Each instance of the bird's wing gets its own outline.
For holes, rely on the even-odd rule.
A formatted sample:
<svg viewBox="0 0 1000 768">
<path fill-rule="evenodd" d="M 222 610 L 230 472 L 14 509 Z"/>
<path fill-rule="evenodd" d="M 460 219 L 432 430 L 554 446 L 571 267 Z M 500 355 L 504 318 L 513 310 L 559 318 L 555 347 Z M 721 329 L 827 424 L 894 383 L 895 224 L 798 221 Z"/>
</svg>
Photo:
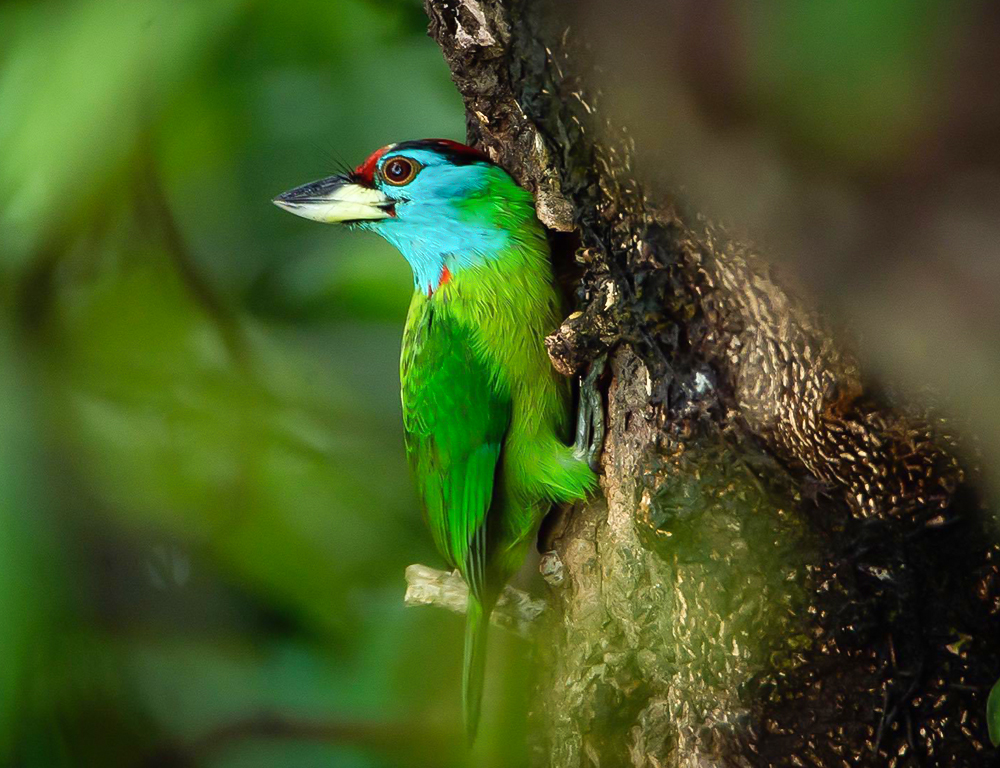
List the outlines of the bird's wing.
<svg viewBox="0 0 1000 768">
<path fill-rule="evenodd" d="M 404 338 L 401 365 L 402 402 L 407 454 L 424 507 L 427 522 L 437 547 L 450 564 L 461 570 L 475 597 L 483 599 L 488 541 L 487 516 L 492 503 L 497 466 L 511 417 L 510 398 L 475 351 L 472 329 L 456 321 L 443 307 L 418 295 L 411 307 Z"/>
</svg>

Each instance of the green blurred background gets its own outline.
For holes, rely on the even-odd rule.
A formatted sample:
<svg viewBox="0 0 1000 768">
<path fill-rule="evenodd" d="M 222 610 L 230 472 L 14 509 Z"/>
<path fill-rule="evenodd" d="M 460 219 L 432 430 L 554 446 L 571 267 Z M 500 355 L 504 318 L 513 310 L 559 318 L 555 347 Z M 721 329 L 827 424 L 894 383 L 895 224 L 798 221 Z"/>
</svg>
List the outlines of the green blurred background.
<svg viewBox="0 0 1000 768">
<path fill-rule="evenodd" d="M 0 4 L 0 454 L 0 766 L 274 766 L 515 765 L 523 761 L 524 665 L 503 662 L 528 650 L 501 638 L 494 654 L 484 735 L 471 755 L 464 748 L 459 707 L 462 619 L 440 611 L 403 608 L 403 569 L 412 561 L 440 565 L 421 520 L 403 458 L 396 357 L 411 284 L 406 262 L 378 238 L 341 232 L 287 216 L 269 203 L 278 192 L 359 162 L 380 144 L 432 135 L 463 139 L 464 113 L 418 1 L 302 0 L 293 4 L 242 0 L 52 0 Z"/>
</svg>

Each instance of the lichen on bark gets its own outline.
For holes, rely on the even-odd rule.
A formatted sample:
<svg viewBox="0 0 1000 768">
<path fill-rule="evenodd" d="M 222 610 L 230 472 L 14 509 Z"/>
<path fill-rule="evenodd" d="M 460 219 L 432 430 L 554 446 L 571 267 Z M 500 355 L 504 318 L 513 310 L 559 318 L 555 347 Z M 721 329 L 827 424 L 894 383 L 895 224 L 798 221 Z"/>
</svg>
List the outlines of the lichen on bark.
<svg viewBox="0 0 1000 768">
<path fill-rule="evenodd" d="M 568 578 L 551 596 L 556 605 L 547 631 L 560 639 L 544 657 L 542 689 L 558 692 L 546 698 L 538 731 L 545 734 L 554 765 L 650 765 L 672 753 L 680 765 L 695 765 L 733 753 L 733 741 L 750 721 L 749 705 L 770 674 L 800 663 L 799 651 L 810 644 L 803 621 L 809 600 L 806 571 L 812 547 L 808 531 L 794 512 L 797 501 L 793 487 L 779 471 L 766 478 L 742 461 L 713 423 L 705 418 L 686 424 L 679 435 L 664 422 L 662 409 L 649 406 L 644 365 L 629 351 L 615 358 L 608 410 L 609 436 L 603 485 L 607 502 L 576 511 L 558 545 Z"/>
</svg>

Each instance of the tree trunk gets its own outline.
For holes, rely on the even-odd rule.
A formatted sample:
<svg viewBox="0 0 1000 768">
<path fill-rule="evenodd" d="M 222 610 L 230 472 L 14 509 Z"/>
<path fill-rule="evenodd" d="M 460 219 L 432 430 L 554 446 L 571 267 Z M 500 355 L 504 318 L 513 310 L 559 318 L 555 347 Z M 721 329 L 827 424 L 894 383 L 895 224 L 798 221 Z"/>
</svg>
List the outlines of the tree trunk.
<svg viewBox="0 0 1000 768">
<path fill-rule="evenodd" d="M 973 766 L 993 764 L 985 720 L 986 697 L 1000 670 L 995 644 L 1000 628 L 1000 556 L 947 425 L 888 401 L 867 385 L 855 358 L 804 294 L 754 250 L 672 199 L 650 197 L 635 178 L 629 141 L 586 86 L 584 65 L 555 19 L 542 19 L 538 3 L 521 0 L 426 1 L 431 35 L 441 47 L 466 105 L 469 138 L 535 194 L 539 218 L 550 229 L 556 267 L 574 287 L 577 310 L 546 342 L 555 366 L 566 375 L 580 374 L 599 353 L 610 352 L 605 378 L 607 434 L 602 461 L 604 497 L 547 522 L 542 540 L 549 604 L 532 720 L 538 766 Z"/>
</svg>

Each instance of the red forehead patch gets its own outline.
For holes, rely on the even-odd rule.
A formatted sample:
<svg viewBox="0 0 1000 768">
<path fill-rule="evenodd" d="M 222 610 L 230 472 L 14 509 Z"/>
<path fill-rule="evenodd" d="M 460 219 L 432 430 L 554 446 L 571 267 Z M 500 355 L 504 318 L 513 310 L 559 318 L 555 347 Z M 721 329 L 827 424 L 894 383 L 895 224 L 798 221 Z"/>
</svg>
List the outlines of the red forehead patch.
<svg viewBox="0 0 1000 768">
<path fill-rule="evenodd" d="M 355 169 L 354 174 L 357 181 L 370 186 L 374 184 L 374 173 L 379 160 L 395 145 L 389 144 L 377 150 L 373 153 L 360 165 Z"/>
<path fill-rule="evenodd" d="M 482 162 L 492 164 L 491 159 L 483 151 L 449 139 L 424 139 L 415 141 L 408 141 L 383 147 L 373 153 L 360 165 L 356 168 L 353 174 L 356 182 L 370 186 L 374 186 L 374 174 L 380 160 L 390 151 L 399 151 L 404 152 L 409 149 L 419 149 L 436 153 L 455 165 L 464 165 Z"/>
</svg>

